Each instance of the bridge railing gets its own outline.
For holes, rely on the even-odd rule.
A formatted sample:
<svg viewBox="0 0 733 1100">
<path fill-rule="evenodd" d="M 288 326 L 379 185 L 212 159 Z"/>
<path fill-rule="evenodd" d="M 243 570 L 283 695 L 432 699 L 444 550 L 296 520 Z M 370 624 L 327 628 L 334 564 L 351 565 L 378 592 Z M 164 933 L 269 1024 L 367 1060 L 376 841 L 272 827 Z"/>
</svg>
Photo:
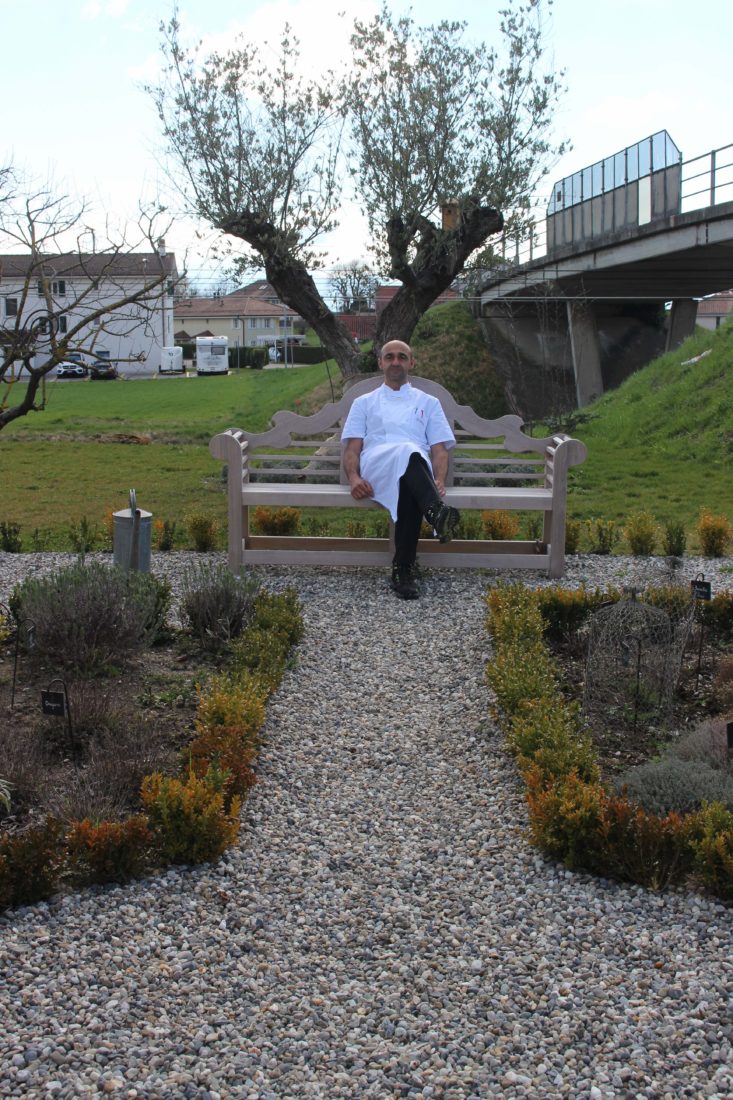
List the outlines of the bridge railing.
<svg viewBox="0 0 733 1100">
<path fill-rule="evenodd" d="M 681 212 L 685 213 L 733 200 L 733 143 L 682 163 L 681 198 Z"/>
<path fill-rule="evenodd" d="M 687 213 L 733 200 L 733 143 L 681 163 L 681 180 L 680 213 Z M 495 270 L 489 273 L 497 276 L 514 267 L 540 259 L 547 255 L 547 239 L 546 222 L 538 218 L 532 230 L 521 235 L 505 234 L 495 246 L 497 257 Z M 545 206 L 536 208 L 539 213 Z"/>
</svg>

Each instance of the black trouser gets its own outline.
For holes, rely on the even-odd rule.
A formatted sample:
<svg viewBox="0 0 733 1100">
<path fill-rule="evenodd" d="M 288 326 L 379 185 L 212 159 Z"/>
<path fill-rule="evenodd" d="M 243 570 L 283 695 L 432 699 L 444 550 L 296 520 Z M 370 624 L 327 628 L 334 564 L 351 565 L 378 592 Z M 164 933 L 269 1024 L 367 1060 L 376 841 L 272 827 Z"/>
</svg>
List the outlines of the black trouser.
<svg viewBox="0 0 733 1100">
<path fill-rule="evenodd" d="M 415 562 L 421 522 L 426 511 L 431 505 L 440 504 L 440 498 L 429 467 L 421 454 L 414 452 L 411 456 L 407 467 L 399 482 L 399 492 L 395 530 L 395 552 L 393 563 L 399 565 L 410 565 Z"/>
</svg>

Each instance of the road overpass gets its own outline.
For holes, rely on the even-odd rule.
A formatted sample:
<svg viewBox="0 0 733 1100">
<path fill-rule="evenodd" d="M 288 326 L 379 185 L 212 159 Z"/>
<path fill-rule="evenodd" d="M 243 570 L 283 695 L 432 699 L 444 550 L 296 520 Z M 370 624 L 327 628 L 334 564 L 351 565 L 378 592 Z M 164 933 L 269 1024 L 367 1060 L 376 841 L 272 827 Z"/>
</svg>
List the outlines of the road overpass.
<svg viewBox="0 0 733 1100">
<path fill-rule="evenodd" d="M 698 299 L 733 287 L 733 145 L 684 163 L 665 131 L 555 184 L 542 233 L 516 244 L 507 259 L 483 281 L 478 315 L 497 361 L 510 362 L 510 391 L 522 413 L 537 416 L 573 406 L 582 407 L 663 351 L 677 346 L 694 331 Z"/>
</svg>

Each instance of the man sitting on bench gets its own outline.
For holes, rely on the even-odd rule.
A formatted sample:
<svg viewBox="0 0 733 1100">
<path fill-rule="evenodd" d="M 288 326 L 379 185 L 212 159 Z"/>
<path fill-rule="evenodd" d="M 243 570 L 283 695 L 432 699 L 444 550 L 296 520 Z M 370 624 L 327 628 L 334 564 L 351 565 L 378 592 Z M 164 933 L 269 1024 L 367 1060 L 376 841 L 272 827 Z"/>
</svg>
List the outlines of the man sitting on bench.
<svg viewBox="0 0 733 1100">
<path fill-rule="evenodd" d="M 416 564 L 417 545 L 423 516 L 436 532 L 441 542 L 449 542 L 459 522 L 458 510 L 443 503 L 449 449 L 455 446 L 455 438 L 438 399 L 410 385 L 408 377 L 415 364 L 411 348 L 405 342 L 394 340 L 383 345 L 378 362 L 385 384 L 353 401 L 342 432 L 343 464 L 354 499 L 372 498 L 388 510 L 395 523 L 395 549 L 390 584 L 395 593 L 403 599 L 417 599 Z"/>
</svg>

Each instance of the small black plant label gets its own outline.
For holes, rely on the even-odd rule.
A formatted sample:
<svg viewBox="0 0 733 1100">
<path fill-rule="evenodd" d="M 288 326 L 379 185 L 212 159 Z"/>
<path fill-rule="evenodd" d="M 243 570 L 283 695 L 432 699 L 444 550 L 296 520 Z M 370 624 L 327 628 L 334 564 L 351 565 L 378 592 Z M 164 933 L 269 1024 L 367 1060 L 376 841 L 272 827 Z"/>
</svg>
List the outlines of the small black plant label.
<svg viewBox="0 0 733 1100">
<path fill-rule="evenodd" d="M 733 721 L 729 721 L 726 725 L 726 730 L 728 752 L 733 754 Z"/>
<path fill-rule="evenodd" d="M 64 692 L 46 690 L 41 692 L 41 708 L 43 714 L 58 717 L 64 717 L 66 711 L 65 696 Z"/>
<path fill-rule="evenodd" d="M 691 592 L 694 599 L 699 600 L 704 600 L 709 601 L 712 597 L 712 591 L 711 582 L 698 579 L 690 581 Z"/>
</svg>

